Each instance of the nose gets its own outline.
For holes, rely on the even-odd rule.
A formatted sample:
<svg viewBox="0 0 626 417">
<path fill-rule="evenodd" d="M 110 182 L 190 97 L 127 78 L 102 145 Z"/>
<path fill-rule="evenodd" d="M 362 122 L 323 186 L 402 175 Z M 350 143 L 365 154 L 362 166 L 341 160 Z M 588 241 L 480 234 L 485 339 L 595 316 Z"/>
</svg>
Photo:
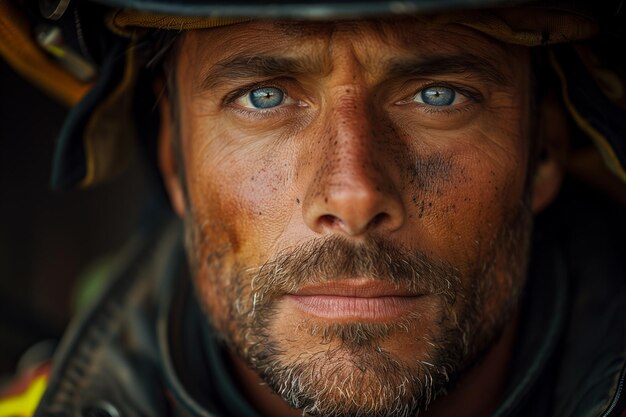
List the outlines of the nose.
<svg viewBox="0 0 626 417">
<path fill-rule="evenodd" d="M 303 214 L 305 222 L 310 229 L 319 234 L 339 233 L 352 237 L 360 236 L 372 232 L 392 232 L 400 228 L 405 220 L 405 210 L 400 193 L 388 169 L 390 165 L 384 151 L 383 138 L 376 136 L 374 126 L 377 117 L 372 117 L 357 97 L 350 95 L 350 89 L 344 89 L 344 95 L 327 114 L 325 132 L 328 132 L 323 139 L 324 149 L 315 156 L 317 168 L 309 184 L 303 203 Z"/>
</svg>

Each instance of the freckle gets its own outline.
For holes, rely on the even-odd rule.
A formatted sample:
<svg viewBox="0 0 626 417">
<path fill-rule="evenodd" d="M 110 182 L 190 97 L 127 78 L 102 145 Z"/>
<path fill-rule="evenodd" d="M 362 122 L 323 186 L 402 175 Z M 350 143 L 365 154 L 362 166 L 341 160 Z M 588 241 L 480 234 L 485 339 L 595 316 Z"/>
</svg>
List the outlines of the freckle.
<svg viewBox="0 0 626 417">
<path fill-rule="evenodd" d="M 328 203 L 328 199 L 326 196 L 324 199 L 325 204 L 326 203 Z"/>
<path fill-rule="evenodd" d="M 425 205 L 423 199 L 421 202 L 419 216 L 417 216 L 421 219 L 423 217 L 425 209 Z"/>
<path fill-rule="evenodd" d="M 299 204 L 300 204 L 300 202 L 299 198 L 296 198 L 296 203 Z"/>
<path fill-rule="evenodd" d="M 249 179 L 252 181 L 254 181 L 255 180 L 255 176 L 253 176 Z"/>
<path fill-rule="evenodd" d="M 262 212 L 258 212 L 258 215 L 262 215 Z"/>
</svg>

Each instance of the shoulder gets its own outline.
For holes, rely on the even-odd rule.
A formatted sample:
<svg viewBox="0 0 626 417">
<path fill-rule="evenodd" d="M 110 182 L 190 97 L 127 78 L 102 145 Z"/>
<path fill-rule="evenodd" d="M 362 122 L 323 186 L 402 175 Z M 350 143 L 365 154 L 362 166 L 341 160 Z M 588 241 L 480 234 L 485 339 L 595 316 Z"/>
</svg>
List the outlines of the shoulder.
<svg viewBox="0 0 626 417">
<path fill-rule="evenodd" d="M 179 221 L 167 221 L 163 226 L 144 234 L 137 234 L 119 254 L 105 286 L 95 299 L 70 323 L 54 355 L 53 371 L 35 415 L 39 416 L 50 415 L 60 416 L 79 415 L 86 410 L 95 413 L 116 410 L 107 414 L 160 416 L 167 410 L 164 395 L 164 388 L 160 373 L 159 360 L 161 353 L 157 330 L 157 316 L 163 289 L 162 281 L 171 276 L 170 260 L 182 245 L 182 235 Z"/>
</svg>

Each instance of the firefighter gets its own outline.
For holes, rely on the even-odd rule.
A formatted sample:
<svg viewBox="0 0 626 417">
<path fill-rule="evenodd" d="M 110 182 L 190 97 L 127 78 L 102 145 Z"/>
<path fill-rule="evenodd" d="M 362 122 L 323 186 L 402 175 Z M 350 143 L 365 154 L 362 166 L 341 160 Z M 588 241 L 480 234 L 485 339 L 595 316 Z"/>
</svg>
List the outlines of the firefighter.
<svg viewBox="0 0 626 417">
<path fill-rule="evenodd" d="M 404 1 L 233 3 L 155 0 L 150 2 L 125 0 L 13 2 L 1 0 L 1 53 L 25 77 L 72 107 L 59 138 L 51 181 L 55 188 L 86 187 L 105 181 L 122 169 L 136 149 L 151 155 L 166 198 L 120 254 L 105 291 L 71 324 L 50 361 L 39 365 L 5 392 L 0 415 L 39 416 L 550 416 L 624 416 L 626 268 L 622 238 L 626 151 L 624 118 L 623 9 L 620 2 Z"/>
</svg>

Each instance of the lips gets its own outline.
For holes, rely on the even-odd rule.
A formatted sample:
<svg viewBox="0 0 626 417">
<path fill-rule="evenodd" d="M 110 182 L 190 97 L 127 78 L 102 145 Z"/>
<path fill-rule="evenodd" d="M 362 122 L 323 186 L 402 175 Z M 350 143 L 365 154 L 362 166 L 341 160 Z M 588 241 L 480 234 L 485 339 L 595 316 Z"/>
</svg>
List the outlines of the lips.
<svg viewBox="0 0 626 417">
<path fill-rule="evenodd" d="M 386 321 L 404 316 L 417 308 L 424 295 L 415 293 L 401 288 L 397 288 L 393 283 L 368 279 L 352 279 L 348 280 L 339 280 L 306 286 L 295 292 L 286 295 L 286 299 L 291 305 L 305 314 L 331 320 Z"/>
</svg>

